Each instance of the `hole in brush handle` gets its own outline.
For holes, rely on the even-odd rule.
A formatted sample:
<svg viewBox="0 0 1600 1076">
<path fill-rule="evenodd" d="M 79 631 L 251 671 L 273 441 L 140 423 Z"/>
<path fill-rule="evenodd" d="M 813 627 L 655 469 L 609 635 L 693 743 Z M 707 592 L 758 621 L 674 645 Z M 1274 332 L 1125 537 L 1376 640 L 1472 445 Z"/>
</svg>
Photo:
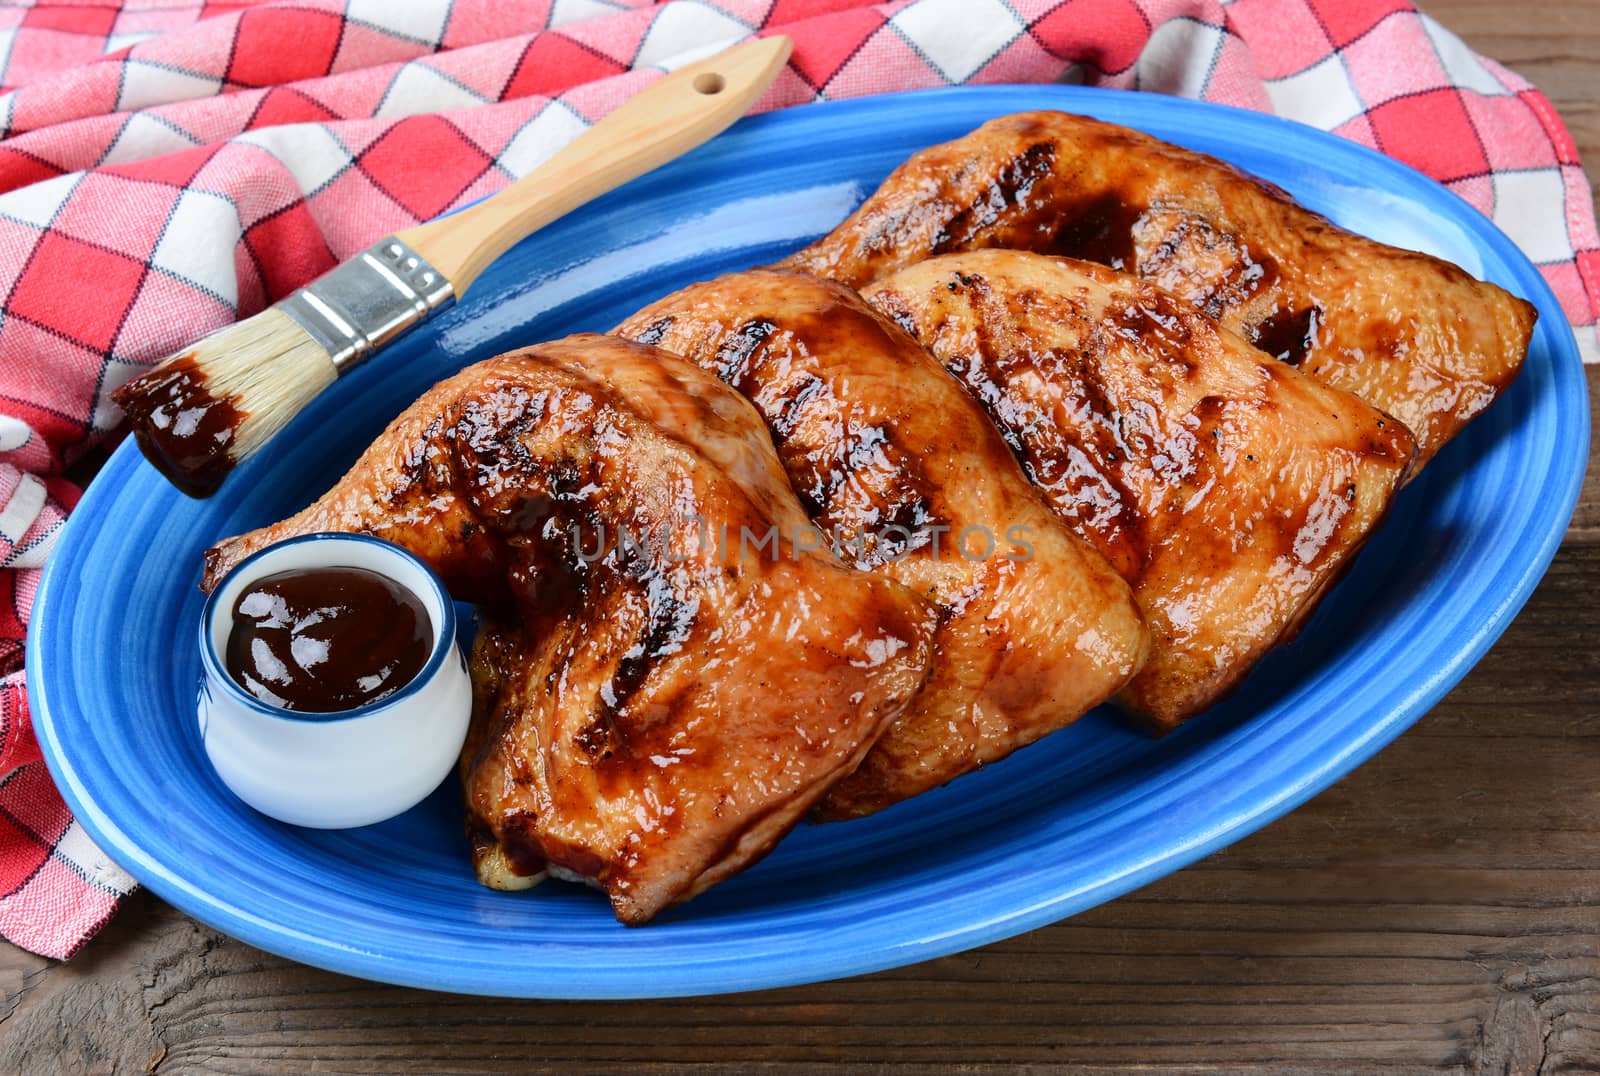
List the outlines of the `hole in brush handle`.
<svg viewBox="0 0 1600 1076">
<path fill-rule="evenodd" d="M 726 87 L 726 81 L 722 75 L 713 72 L 699 74 L 693 81 L 692 86 L 695 91 L 703 95 L 715 95 L 723 91 Z"/>
</svg>

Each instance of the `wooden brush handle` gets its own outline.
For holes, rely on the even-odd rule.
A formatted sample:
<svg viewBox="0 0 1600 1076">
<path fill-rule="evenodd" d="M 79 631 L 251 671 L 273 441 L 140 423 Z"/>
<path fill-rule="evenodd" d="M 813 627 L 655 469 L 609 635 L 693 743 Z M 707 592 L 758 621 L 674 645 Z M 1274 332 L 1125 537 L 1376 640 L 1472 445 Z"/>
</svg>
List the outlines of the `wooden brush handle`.
<svg viewBox="0 0 1600 1076">
<path fill-rule="evenodd" d="M 748 42 L 667 74 L 611 112 L 536 169 L 489 198 L 458 213 L 396 233 L 396 237 L 423 256 L 450 281 L 458 298 L 491 262 L 529 234 L 578 207 L 704 143 L 739 119 L 767 89 L 791 54 L 791 39 L 778 36 Z"/>
</svg>

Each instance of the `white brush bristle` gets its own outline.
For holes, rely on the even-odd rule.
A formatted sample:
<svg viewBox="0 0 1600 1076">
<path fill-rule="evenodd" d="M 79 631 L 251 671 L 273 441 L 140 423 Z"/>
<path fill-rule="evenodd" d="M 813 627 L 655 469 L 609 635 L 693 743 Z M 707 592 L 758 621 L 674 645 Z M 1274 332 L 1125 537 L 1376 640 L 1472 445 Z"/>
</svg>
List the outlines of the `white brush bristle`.
<svg viewBox="0 0 1600 1076">
<path fill-rule="evenodd" d="M 229 400 L 243 416 L 229 454 L 237 461 L 249 456 L 336 379 L 337 372 L 325 348 L 284 312 L 273 307 L 201 341 L 192 351 L 194 364 L 205 374 L 205 387 L 212 398 Z"/>
</svg>

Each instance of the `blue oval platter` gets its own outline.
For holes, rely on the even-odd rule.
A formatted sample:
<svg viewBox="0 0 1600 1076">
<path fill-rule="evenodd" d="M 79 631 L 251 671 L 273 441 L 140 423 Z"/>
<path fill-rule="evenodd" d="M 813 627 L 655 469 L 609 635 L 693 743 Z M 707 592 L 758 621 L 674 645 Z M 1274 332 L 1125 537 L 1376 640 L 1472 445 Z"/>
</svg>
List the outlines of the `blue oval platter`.
<svg viewBox="0 0 1600 1076">
<path fill-rule="evenodd" d="M 1505 629 L 1546 569 L 1573 510 L 1587 457 L 1588 403 L 1572 331 L 1536 269 L 1482 215 L 1417 172 L 1348 142 L 1274 117 L 1137 93 L 1033 86 L 948 90 L 827 103 L 748 119 L 708 146 L 542 231 L 499 260 L 462 302 L 334 386 L 212 500 L 191 501 L 173 490 L 125 442 L 90 487 L 53 552 L 34 610 L 27 671 L 33 709 L 49 766 L 71 807 L 102 849 L 162 898 L 220 930 L 291 959 L 370 979 L 457 992 L 549 998 L 619 998 L 701 994 L 798 984 L 899 966 L 995 941 L 1068 916 L 1139 887 L 1263 826 L 1345 775 L 1431 708 Z M 692 281 L 775 260 L 835 225 L 908 155 L 1008 112 L 1045 107 L 1092 114 L 1219 156 L 1286 188 L 1303 203 L 1355 231 L 1442 256 L 1538 304 L 1540 324 L 1521 377 L 1401 494 L 1390 518 L 1296 642 L 1268 657 L 1236 696 L 1159 742 L 1127 729 L 1104 711 L 985 770 L 863 821 L 799 828 L 759 865 L 642 929 L 620 927 L 598 893 L 553 881 L 522 895 L 483 890 L 470 869 L 454 783 L 399 819 L 359 830 L 318 832 L 281 825 L 243 806 L 208 768 L 195 722 L 200 555 L 215 540 L 287 516 L 325 490 L 393 416 L 438 378 L 499 351 L 577 331 L 604 331 L 642 305 Z"/>
</svg>

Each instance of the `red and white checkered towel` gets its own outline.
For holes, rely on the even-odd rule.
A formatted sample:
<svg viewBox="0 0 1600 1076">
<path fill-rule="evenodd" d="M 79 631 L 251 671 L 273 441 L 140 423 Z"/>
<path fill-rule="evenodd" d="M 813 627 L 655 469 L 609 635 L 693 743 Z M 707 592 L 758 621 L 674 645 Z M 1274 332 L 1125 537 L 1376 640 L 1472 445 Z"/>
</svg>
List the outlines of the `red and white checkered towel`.
<svg viewBox="0 0 1600 1076">
<path fill-rule="evenodd" d="M 678 0 L 296 0 L 202 3 L 192 0 L 37 2 L 0 6 L 0 160 L 0 933 L 46 956 L 68 957 L 108 918 L 134 883 L 88 841 L 56 794 L 32 736 L 22 678 L 23 634 L 40 566 L 76 495 L 61 470 L 121 429 L 110 390 L 175 348 L 275 300 L 383 235 L 499 188 L 661 73 L 753 34 L 780 30 L 795 38 L 794 58 L 759 108 L 957 83 L 1052 82 L 1073 68 L 1085 83 L 1196 97 L 1286 115 L 1375 147 L 1429 173 L 1491 216 L 1542 268 L 1593 358 L 1600 261 L 1591 197 L 1573 142 L 1547 100 L 1518 76 L 1479 56 L 1405 0 Z"/>
</svg>

